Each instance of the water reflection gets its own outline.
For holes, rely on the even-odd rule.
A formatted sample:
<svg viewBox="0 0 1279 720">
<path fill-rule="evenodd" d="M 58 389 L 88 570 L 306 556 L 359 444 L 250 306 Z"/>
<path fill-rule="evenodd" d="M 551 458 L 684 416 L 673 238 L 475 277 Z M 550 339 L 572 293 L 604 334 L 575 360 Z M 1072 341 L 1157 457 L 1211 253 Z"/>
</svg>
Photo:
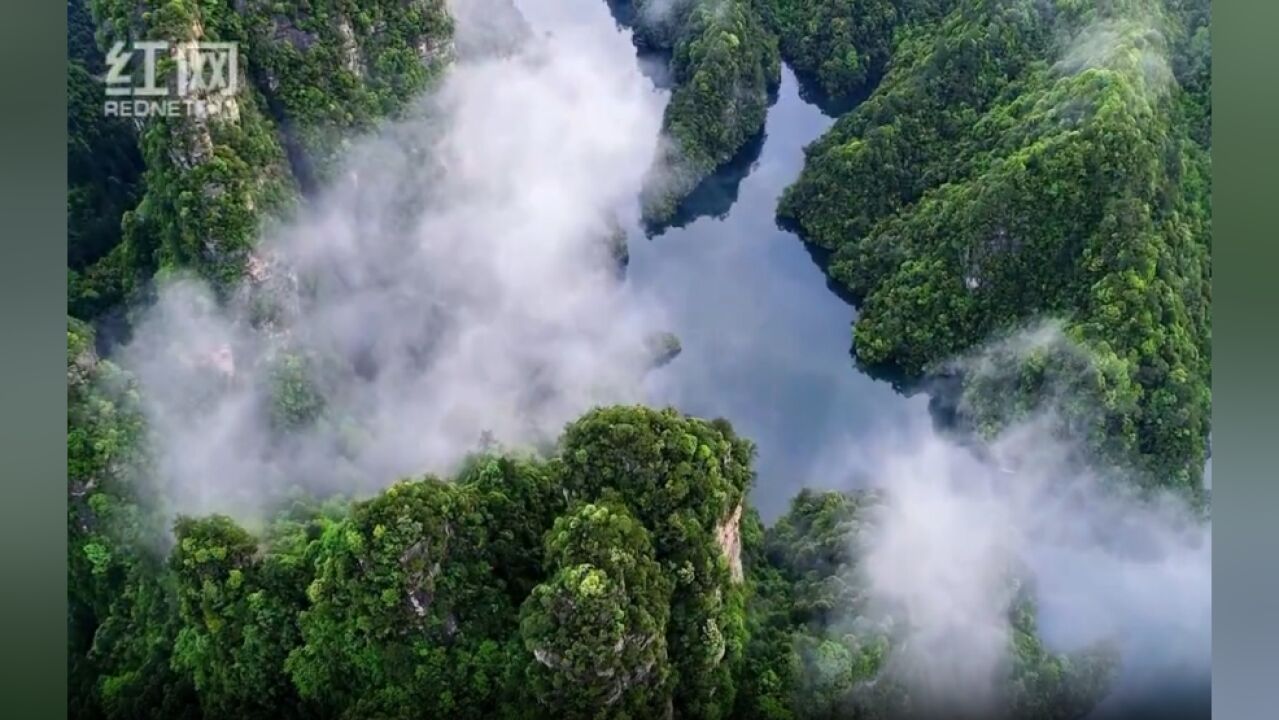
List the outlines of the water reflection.
<svg viewBox="0 0 1279 720">
<path fill-rule="evenodd" d="M 758 146 L 741 163 L 718 173 L 692 201 L 682 222 L 645 241 L 641 227 L 629 227 L 631 259 L 627 274 L 629 291 L 656 299 L 672 313 L 668 323 L 684 344 L 681 355 L 650 378 L 649 396 L 654 404 L 671 404 L 694 415 L 728 417 L 739 432 L 757 442 L 759 477 L 753 500 L 766 519 L 778 516 L 801 487 L 848 488 L 864 481 L 847 475 L 842 457 L 854 437 L 862 441 L 930 423 L 927 398 L 921 394 L 908 397 L 856 366 L 850 352 L 854 310 L 847 298 L 833 292 L 821 265 L 823 255 L 775 223 L 776 200 L 803 168 L 803 147 L 824 132 L 832 122 L 820 109 L 801 100 L 795 74 L 783 67 L 782 82 Z"/>
<path fill-rule="evenodd" d="M 671 228 L 683 228 L 702 217 L 725 219 L 738 199 L 741 183 L 757 165 L 766 140 L 766 134 L 761 131 L 740 150 L 737 155 L 715 173 L 700 183 L 680 205 L 671 219 L 663 224 L 646 223 L 644 233 L 650 237 L 660 234 Z"/>
</svg>

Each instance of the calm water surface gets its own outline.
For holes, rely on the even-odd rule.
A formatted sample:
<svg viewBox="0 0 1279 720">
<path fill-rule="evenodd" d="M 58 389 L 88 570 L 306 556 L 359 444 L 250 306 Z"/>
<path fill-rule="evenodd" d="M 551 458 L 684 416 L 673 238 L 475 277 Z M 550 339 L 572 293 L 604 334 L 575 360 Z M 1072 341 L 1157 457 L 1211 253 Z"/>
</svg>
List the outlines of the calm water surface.
<svg viewBox="0 0 1279 720">
<path fill-rule="evenodd" d="M 855 368 L 850 352 L 854 308 L 827 286 L 825 274 L 806 245 L 791 233 L 778 228 L 774 217 L 778 198 L 803 168 L 803 147 L 821 135 L 834 121 L 800 97 L 798 82 L 789 68 L 784 68 L 777 101 L 769 110 L 764 135 L 689 198 L 682 227 L 673 227 L 647 240 L 638 229 L 631 230 L 628 280 L 636 290 L 659 297 L 672 312 L 671 329 L 682 339 L 683 353 L 651 378 L 651 401 L 671 404 L 692 415 L 729 418 L 738 432 L 757 442 L 759 479 L 752 499 L 767 520 L 784 511 L 790 498 L 802 487 L 846 488 L 857 481 L 841 471 L 835 453 L 849 442 L 929 420 L 926 396 L 906 397 Z"/>
</svg>

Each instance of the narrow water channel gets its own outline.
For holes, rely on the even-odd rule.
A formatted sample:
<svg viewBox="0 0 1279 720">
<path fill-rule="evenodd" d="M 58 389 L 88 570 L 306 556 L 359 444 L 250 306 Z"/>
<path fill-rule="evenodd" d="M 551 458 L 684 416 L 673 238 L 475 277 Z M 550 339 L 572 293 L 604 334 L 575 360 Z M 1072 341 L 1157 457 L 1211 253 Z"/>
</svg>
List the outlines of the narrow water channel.
<svg viewBox="0 0 1279 720">
<path fill-rule="evenodd" d="M 759 479 L 752 499 L 766 520 L 778 516 L 801 487 L 846 488 L 859 481 L 842 475 L 833 454 L 855 437 L 861 440 L 928 420 L 926 396 L 903 397 L 886 382 L 874 379 L 855 368 L 850 352 L 854 308 L 827 286 L 825 274 L 808 248 L 794 234 L 778 228 L 774 216 L 778 198 L 803 168 L 803 147 L 821 135 L 834 121 L 800 97 L 798 82 L 790 69 L 784 67 L 777 102 L 769 109 L 764 136 L 708 181 L 686 204 L 682 227 L 673 227 L 647 240 L 639 228 L 631 228 L 628 280 L 637 291 L 662 298 L 683 348 L 681 355 L 650 378 L 651 402 L 671 404 L 693 415 L 729 418 L 738 432 L 757 442 Z"/>
</svg>

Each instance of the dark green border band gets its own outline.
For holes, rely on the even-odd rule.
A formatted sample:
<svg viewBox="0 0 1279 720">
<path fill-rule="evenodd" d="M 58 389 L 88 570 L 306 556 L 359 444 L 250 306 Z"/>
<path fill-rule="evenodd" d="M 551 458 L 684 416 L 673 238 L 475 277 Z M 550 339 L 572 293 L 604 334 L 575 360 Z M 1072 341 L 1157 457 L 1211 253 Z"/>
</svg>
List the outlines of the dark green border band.
<svg viewBox="0 0 1279 720">
<path fill-rule="evenodd" d="M 1279 305 L 1275 268 L 1279 257 L 1275 219 L 1279 206 L 1279 67 L 1276 58 L 1279 4 L 1265 1 L 1219 0 L 1213 3 L 1214 222 L 1213 345 L 1214 411 L 1213 423 L 1214 607 L 1214 716 L 1221 718 L 1270 718 L 1279 714 L 1279 545 L 1279 468 L 1274 371 Z"/>
<path fill-rule="evenodd" d="M 6 5 L 0 25 L 0 158 L 3 179 L 0 183 L 0 352 L 0 449 L 3 459 L 4 496 L 0 501 L 0 543 L 6 560 L 0 579 L 0 616 L 5 624 L 0 643 L 8 660 L 0 671 L 0 717 L 20 719 L 66 717 L 66 542 L 65 351 L 66 53 L 64 4 L 46 1 Z"/>
</svg>

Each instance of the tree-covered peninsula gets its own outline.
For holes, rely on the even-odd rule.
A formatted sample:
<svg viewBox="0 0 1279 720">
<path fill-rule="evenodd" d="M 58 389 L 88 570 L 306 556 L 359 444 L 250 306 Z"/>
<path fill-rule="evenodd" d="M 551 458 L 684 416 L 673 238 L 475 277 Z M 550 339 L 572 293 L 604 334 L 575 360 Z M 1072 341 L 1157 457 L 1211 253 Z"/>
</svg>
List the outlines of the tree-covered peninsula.
<svg viewBox="0 0 1279 720">
<path fill-rule="evenodd" d="M 653 0 L 635 2 L 636 39 L 642 48 L 671 51 L 674 88 L 663 120 L 663 141 L 642 201 L 646 223 L 659 227 L 673 218 L 681 201 L 718 168 L 731 160 L 752 138 L 762 132 L 767 109 L 779 81 L 780 61 L 775 36 L 764 27 L 756 0 Z"/>
</svg>

